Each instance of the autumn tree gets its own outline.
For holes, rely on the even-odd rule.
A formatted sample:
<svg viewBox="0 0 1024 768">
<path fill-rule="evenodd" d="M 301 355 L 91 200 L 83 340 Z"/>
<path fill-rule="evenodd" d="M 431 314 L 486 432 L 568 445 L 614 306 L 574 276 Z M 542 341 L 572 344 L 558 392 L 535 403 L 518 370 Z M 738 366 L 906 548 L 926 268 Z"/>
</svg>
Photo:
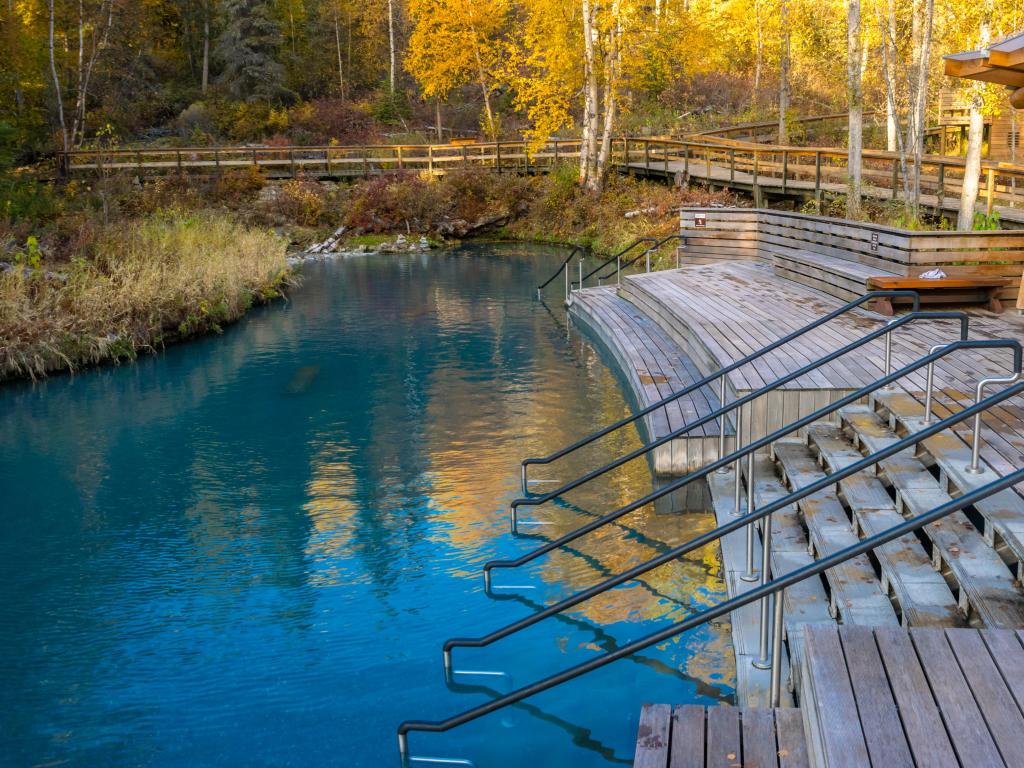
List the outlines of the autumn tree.
<svg viewBox="0 0 1024 768">
<path fill-rule="evenodd" d="M 445 100 L 454 89 L 472 81 L 479 89 L 484 107 L 483 125 L 488 136 L 497 139 L 498 126 L 492 103 L 492 95 L 499 83 L 505 34 L 511 6 L 507 0 L 409 0 L 408 11 L 414 26 L 409 40 L 406 67 L 421 85 L 423 96 Z"/>
</svg>

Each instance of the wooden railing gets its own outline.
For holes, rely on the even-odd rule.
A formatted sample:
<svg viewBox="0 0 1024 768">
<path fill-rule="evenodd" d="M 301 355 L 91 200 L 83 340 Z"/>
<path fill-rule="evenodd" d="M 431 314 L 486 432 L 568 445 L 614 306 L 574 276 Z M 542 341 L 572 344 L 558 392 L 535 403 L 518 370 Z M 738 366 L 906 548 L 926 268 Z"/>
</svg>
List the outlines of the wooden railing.
<svg viewBox="0 0 1024 768">
<path fill-rule="evenodd" d="M 435 174 L 462 167 L 488 167 L 498 171 L 523 172 L 544 171 L 561 162 L 579 157 L 580 140 L 550 140 L 531 153 L 528 142 L 522 141 L 420 145 L 309 146 L 283 147 L 250 146 L 79 150 L 58 154 L 60 174 L 66 177 L 81 173 L 102 173 L 132 171 L 142 174 L 168 172 L 215 172 L 256 166 L 278 175 L 362 176 L 399 171 L 423 172 Z"/>
<path fill-rule="evenodd" d="M 279 147 L 242 147 L 82 150 L 59 155 L 61 176 L 131 172 L 146 175 L 177 172 L 208 173 L 256 166 L 274 176 L 354 177 L 402 171 L 439 175 L 457 168 L 482 167 L 502 172 L 534 173 L 547 171 L 559 163 L 579 159 L 580 140 L 550 140 L 531 151 L 528 142 L 518 141 L 461 144 Z M 826 194 L 844 194 L 849 173 L 846 152 L 843 148 L 769 145 L 714 137 L 679 139 L 620 137 L 613 141 L 611 162 L 621 170 L 642 175 L 701 180 L 712 185 L 753 192 L 755 196 L 773 194 L 821 201 Z M 922 161 L 922 201 L 926 208 L 950 210 L 962 187 L 965 163 L 962 158 L 928 154 Z M 1024 165 L 987 162 L 982 163 L 981 198 L 989 215 L 997 205 L 1016 206 L 1024 204 Z M 863 155 L 862 174 L 865 194 L 877 198 L 899 198 L 902 193 L 902 171 L 897 153 L 867 149 Z"/>
</svg>

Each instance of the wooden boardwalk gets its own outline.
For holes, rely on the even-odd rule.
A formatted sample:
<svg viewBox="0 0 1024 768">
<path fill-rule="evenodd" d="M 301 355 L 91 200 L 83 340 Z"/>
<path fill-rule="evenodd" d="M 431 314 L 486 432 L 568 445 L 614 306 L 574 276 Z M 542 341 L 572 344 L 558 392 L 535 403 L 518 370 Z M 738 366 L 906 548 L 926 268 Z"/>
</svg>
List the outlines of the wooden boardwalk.
<svg viewBox="0 0 1024 768">
<path fill-rule="evenodd" d="M 808 756 L 799 710 L 788 708 L 774 709 L 738 708 L 726 705 L 705 708 L 697 705 L 670 706 L 665 704 L 649 704 L 642 708 L 633 768 L 729 768 L 741 766 L 745 768 L 808 768 Z"/>
<path fill-rule="evenodd" d="M 811 627 L 807 634 L 805 699 L 801 707 L 812 764 L 834 768 L 910 768 L 914 766 L 978 768 L 1011 768 L 1024 763 L 1024 633 L 1009 630 L 937 629 L 843 628 Z"/>
<path fill-rule="evenodd" d="M 591 338 L 611 356 L 627 385 L 627 391 L 639 410 L 699 380 L 702 376 L 696 365 L 657 324 L 631 304 L 617 296 L 614 287 L 599 287 L 573 292 L 570 314 L 577 323 L 589 330 Z M 696 469 L 718 455 L 718 423 L 712 422 L 696 428 L 685 437 L 672 441 L 649 453 L 652 468 L 656 475 L 678 475 Z M 644 441 L 651 442 L 704 416 L 718 408 L 718 396 L 706 386 L 645 416 L 641 423 Z"/>
</svg>

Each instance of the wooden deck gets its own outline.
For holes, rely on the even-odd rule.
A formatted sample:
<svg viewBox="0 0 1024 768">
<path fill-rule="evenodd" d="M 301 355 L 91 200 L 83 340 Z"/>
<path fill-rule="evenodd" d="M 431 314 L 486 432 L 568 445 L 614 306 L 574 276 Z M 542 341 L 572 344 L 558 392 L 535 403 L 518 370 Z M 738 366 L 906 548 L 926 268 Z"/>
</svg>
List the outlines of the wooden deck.
<svg viewBox="0 0 1024 768">
<path fill-rule="evenodd" d="M 1009 630 L 879 628 L 820 626 L 807 627 L 803 660 L 804 696 L 799 709 L 771 709 L 654 704 L 642 707 L 634 764 L 636 768 L 696 768 L 705 766 L 863 768 L 1014 768 L 1024 761 L 1024 632 Z"/>
<path fill-rule="evenodd" d="M 707 708 L 696 705 L 671 706 L 664 704 L 650 704 L 642 708 L 633 768 L 731 768 L 735 766 L 746 768 L 807 768 L 809 763 L 799 710 L 789 708 L 773 709 L 739 708 L 725 705 Z"/>
<path fill-rule="evenodd" d="M 599 287 L 573 292 L 570 312 L 575 322 L 588 330 L 591 338 L 610 355 L 627 386 L 626 390 L 639 410 L 699 380 L 702 376 L 696 365 L 656 323 L 630 303 L 617 296 L 614 287 Z M 655 475 L 679 475 L 698 468 L 718 455 L 718 423 L 712 422 L 696 428 L 684 438 L 676 439 L 650 452 L 649 458 Z M 643 439 L 649 442 L 681 428 L 718 408 L 718 396 L 706 386 L 645 416 L 641 423 Z"/>
<path fill-rule="evenodd" d="M 1009 630 L 937 629 L 845 628 L 812 627 L 808 629 L 805 660 L 806 697 L 801 707 L 811 764 L 836 768 L 898 768 L 905 766 L 992 768 L 1021 766 L 1024 752 L 1024 633 Z"/>
</svg>

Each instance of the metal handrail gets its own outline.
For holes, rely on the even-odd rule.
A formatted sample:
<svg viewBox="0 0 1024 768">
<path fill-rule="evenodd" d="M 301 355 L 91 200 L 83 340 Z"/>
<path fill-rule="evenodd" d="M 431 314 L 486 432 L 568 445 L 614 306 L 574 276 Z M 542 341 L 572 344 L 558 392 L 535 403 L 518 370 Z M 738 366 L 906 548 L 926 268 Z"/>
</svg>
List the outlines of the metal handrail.
<svg viewBox="0 0 1024 768">
<path fill-rule="evenodd" d="M 651 442 L 620 456 L 612 461 L 577 478 L 548 493 L 530 498 L 522 497 L 511 502 L 511 526 L 514 534 L 518 528 L 518 509 L 522 506 L 539 506 L 604 474 L 662 445 L 707 423 L 718 420 L 720 424 L 720 438 L 724 432 L 725 415 L 786 383 L 801 377 L 881 336 L 886 336 L 886 372 L 889 372 L 891 361 L 891 334 L 895 329 L 919 319 L 958 319 L 961 324 L 961 339 L 966 339 L 969 319 L 966 313 L 958 311 L 934 312 L 924 312 L 914 311 L 906 314 L 846 345 L 739 398 Z M 726 466 L 721 463 L 724 453 L 724 441 L 720 439 L 720 450 L 717 466 Z"/>
<path fill-rule="evenodd" d="M 544 457 L 525 458 L 521 463 L 521 487 L 524 494 L 528 493 L 527 466 L 549 464 L 611 433 L 684 396 L 721 378 L 720 395 L 720 404 L 724 406 L 725 375 L 743 366 L 848 312 L 872 300 L 879 298 L 911 298 L 913 303 L 912 312 L 917 313 L 920 308 L 919 293 L 911 290 L 891 290 L 887 291 L 872 291 L 850 302 L 740 359 L 677 391 L 629 416 L 619 420 L 567 446 Z M 723 423 L 720 438 L 720 453 L 724 453 L 724 427 Z"/>
<path fill-rule="evenodd" d="M 646 242 L 656 242 L 657 239 L 653 237 L 643 237 L 636 240 L 624 249 L 612 256 L 582 277 L 581 283 L 605 267 L 621 258 L 621 257 L 640 244 Z"/>
<path fill-rule="evenodd" d="M 556 271 L 549 278 L 539 285 L 537 287 L 538 299 L 540 296 L 541 291 L 562 273 L 563 269 L 567 268 L 569 263 L 575 254 L 581 250 L 585 250 L 583 246 L 575 246 L 568 255 Z"/>
<path fill-rule="evenodd" d="M 766 446 L 794 431 L 809 425 L 837 410 L 873 393 L 874 382 L 854 392 L 753 442 L 729 455 L 716 460 L 612 512 L 608 513 L 513 560 L 490 560 L 483 565 L 485 589 L 489 590 L 491 585 L 491 571 L 497 568 L 516 568 L 560 547 L 621 517 L 680 489 L 692 482 L 745 456 L 752 456 L 756 450 Z M 1016 374 L 1020 374 L 1020 343 L 1010 340 L 975 340 L 952 342 L 937 352 L 924 356 L 907 368 L 879 379 L 883 384 L 895 381 L 904 373 L 926 364 L 930 360 L 937 360 L 948 350 L 964 348 L 1010 348 L 1014 350 L 1014 363 Z"/>
<path fill-rule="evenodd" d="M 729 614 L 749 604 L 775 596 L 775 610 L 773 660 L 771 685 L 773 704 L 777 703 L 780 681 L 779 656 L 781 652 L 782 604 L 779 594 L 784 589 L 832 568 L 971 505 L 991 495 L 1024 481 L 1024 469 L 1020 469 L 889 529 L 751 589 L 746 592 L 628 644 L 616 650 L 579 664 L 443 721 L 405 721 L 398 726 L 398 744 L 402 766 L 408 765 L 408 734 L 413 731 L 426 732 L 444 732 L 569 681 L 718 618 Z M 965 410 L 964 417 L 1010 396 L 1005 391 Z M 793 501 L 788 496 L 757 511 L 767 515 L 769 508 L 781 508 Z M 1016 394 L 1024 390 L 1024 383 L 1010 388 Z"/>
<path fill-rule="evenodd" d="M 666 243 L 672 240 L 676 239 L 685 241 L 689 233 L 676 233 L 663 238 L 637 256 L 623 264 L 617 262 L 615 269 L 610 271 L 604 275 L 599 275 L 598 280 L 599 284 L 613 276 L 618 277 L 623 270 L 633 265 L 642 258 L 647 258 L 646 272 L 650 272 L 650 256 Z M 680 266 L 679 260 L 677 251 L 676 268 Z"/>
<path fill-rule="evenodd" d="M 924 428 L 864 458 L 790 493 L 780 502 L 772 502 L 755 510 L 752 501 L 748 507 L 748 513 L 662 553 L 655 557 L 547 607 L 540 611 L 503 627 L 481 638 L 451 638 L 443 646 L 445 671 L 451 670 L 451 651 L 457 647 L 485 647 L 563 611 L 683 556 L 770 514 L 869 467 L 946 429 L 971 417 L 979 420 L 982 410 L 1024 390 L 1024 382 L 1009 388 L 984 401 L 978 396 L 974 405 L 939 422 L 930 423 Z M 935 351 L 895 373 L 874 382 L 872 392 L 889 379 L 902 376 L 925 365 L 931 366 L 947 352 Z M 999 340 L 953 342 L 953 349 L 986 348 L 1000 345 Z M 1012 383 L 1020 379 L 1019 342 L 1001 344 L 1014 350 L 1015 375 L 1006 379 Z M 795 421 L 793 427 L 785 427 L 774 434 L 784 436 L 801 427 Z M 843 401 L 856 401 L 856 393 Z M 982 402 L 987 403 L 984 409 L 976 407 Z M 693 476 L 702 476 L 698 470 Z"/>
</svg>

